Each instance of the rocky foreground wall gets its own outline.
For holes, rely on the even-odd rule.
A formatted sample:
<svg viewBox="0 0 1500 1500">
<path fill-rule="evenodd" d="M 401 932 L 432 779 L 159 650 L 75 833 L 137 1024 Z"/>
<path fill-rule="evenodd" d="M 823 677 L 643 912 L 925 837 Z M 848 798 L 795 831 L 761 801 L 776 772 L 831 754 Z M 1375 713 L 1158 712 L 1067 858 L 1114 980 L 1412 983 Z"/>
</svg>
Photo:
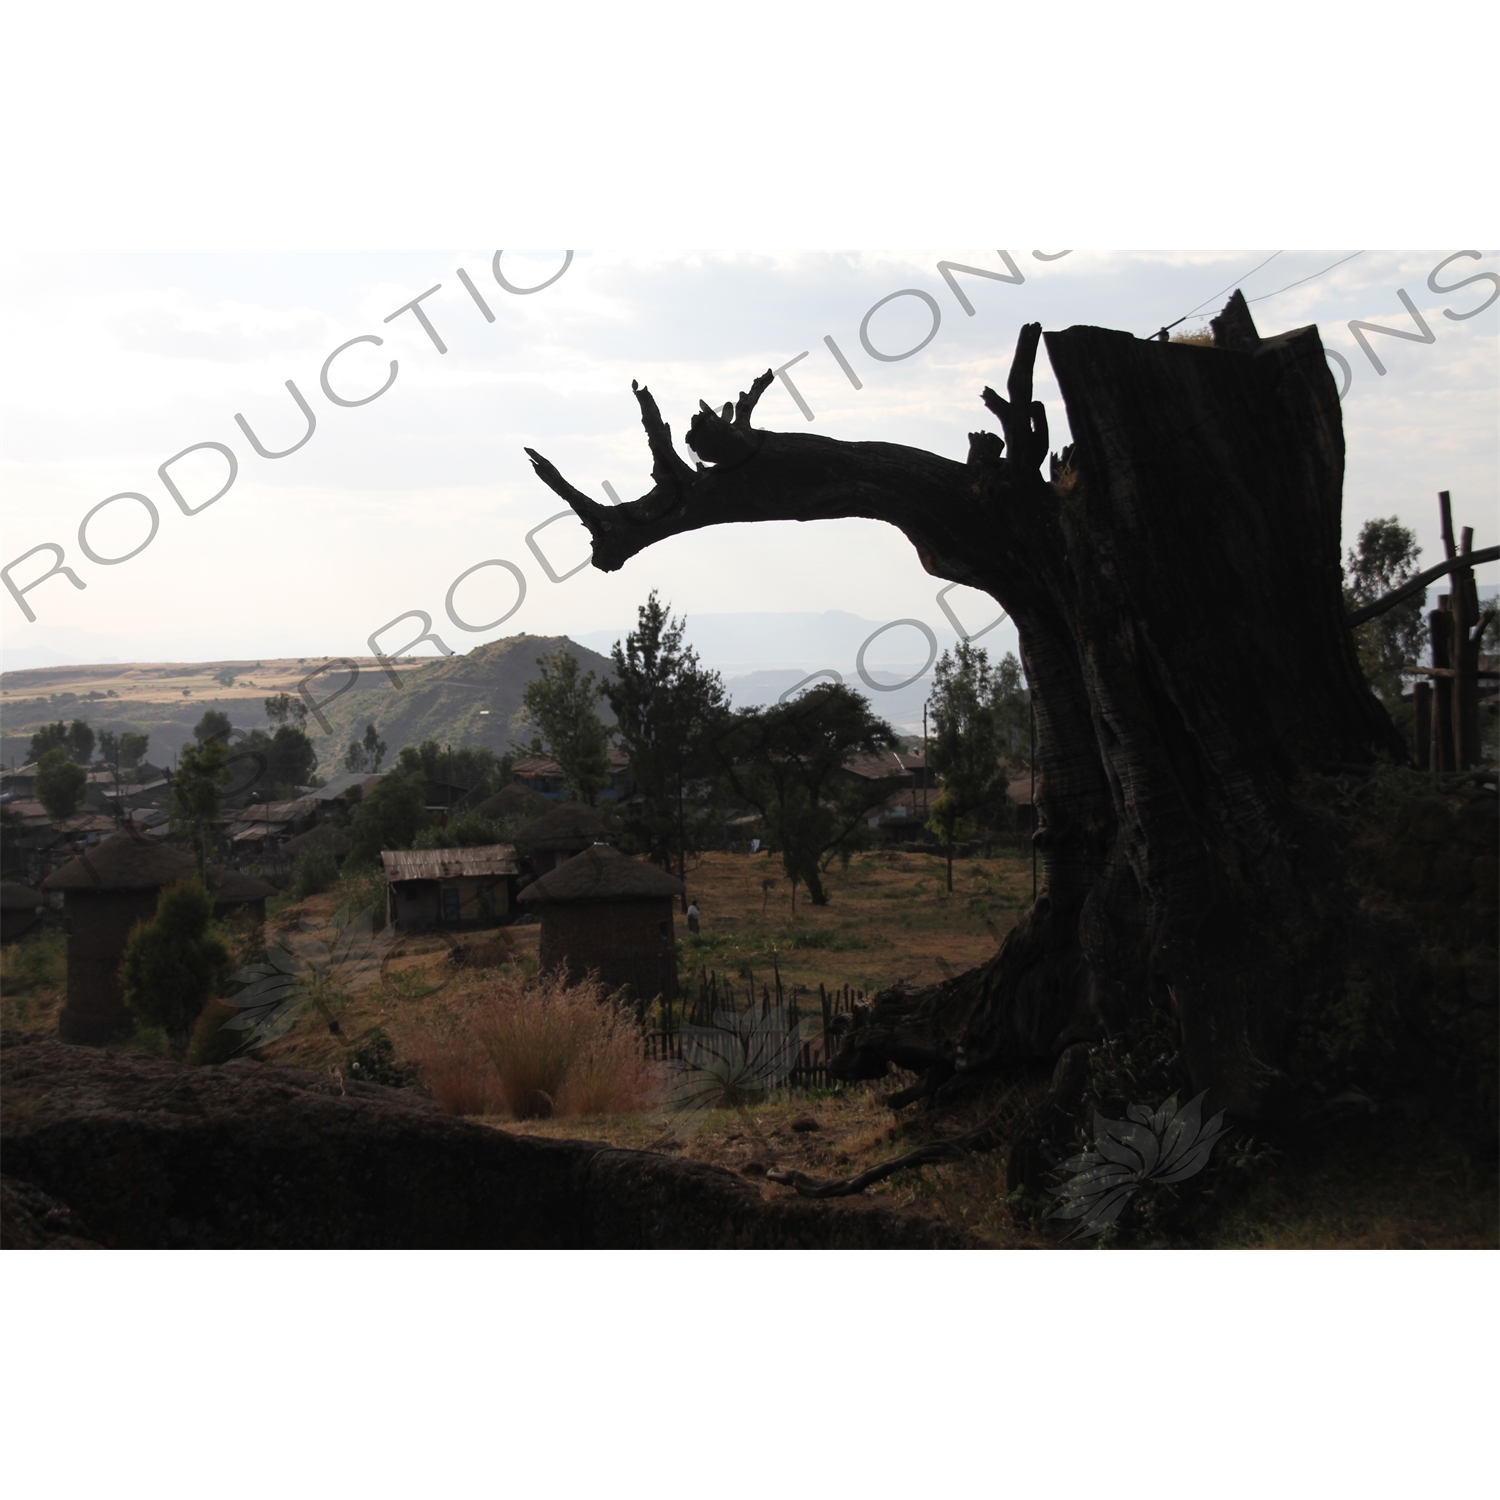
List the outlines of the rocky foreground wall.
<svg viewBox="0 0 1500 1500">
<path fill-rule="evenodd" d="M 824 1248 L 958 1248 L 968 1241 L 951 1227 L 871 1206 L 763 1198 L 761 1189 L 720 1168 L 592 1143 L 519 1137 L 446 1116 L 429 1103 L 399 1091 L 251 1061 L 197 1068 L 7 1033 L 0 1040 L 0 1162 L 4 1175 L 2 1243 L 13 1248 Z"/>
</svg>

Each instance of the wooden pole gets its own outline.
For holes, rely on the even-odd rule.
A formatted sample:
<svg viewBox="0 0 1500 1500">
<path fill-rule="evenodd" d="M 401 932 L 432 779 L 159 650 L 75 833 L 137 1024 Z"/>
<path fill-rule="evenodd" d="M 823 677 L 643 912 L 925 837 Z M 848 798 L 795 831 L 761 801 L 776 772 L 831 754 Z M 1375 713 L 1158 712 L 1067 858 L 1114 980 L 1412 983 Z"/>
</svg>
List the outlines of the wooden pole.
<svg viewBox="0 0 1500 1500">
<path fill-rule="evenodd" d="M 1453 719 L 1453 679 L 1449 674 L 1433 678 L 1434 700 L 1432 718 L 1430 764 L 1433 771 L 1444 772 L 1454 770 Z M 1452 628 L 1451 595 L 1439 595 L 1439 608 L 1428 615 L 1433 666 L 1446 673 L 1452 666 Z"/>
<path fill-rule="evenodd" d="M 1432 702 L 1432 688 L 1429 682 L 1418 682 L 1414 689 L 1415 722 L 1414 733 L 1415 758 L 1418 769 L 1427 770 L 1431 768 Z"/>
</svg>

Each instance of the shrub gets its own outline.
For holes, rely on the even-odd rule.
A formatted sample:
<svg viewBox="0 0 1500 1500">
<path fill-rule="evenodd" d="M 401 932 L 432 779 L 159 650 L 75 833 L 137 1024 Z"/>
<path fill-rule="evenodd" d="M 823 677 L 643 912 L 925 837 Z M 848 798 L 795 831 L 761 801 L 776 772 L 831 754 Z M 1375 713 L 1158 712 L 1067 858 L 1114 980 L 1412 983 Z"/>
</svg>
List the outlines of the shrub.
<svg viewBox="0 0 1500 1500">
<path fill-rule="evenodd" d="M 179 1052 L 186 1050 L 189 1031 L 231 960 L 225 944 L 209 929 L 213 913 L 212 898 L 196 878 L 163 889 L 153 921 L 137 924 L 128 939 L 120 971 L 127 1007 L 138 1020 L 161 1027 Z"/>
<path fill-rule="evenodd" d="M 0 979 L 7 996 L 26 993 L 40 989 L 61 989 L 66 984 L 66 940 L 62 932 L 52 929 L 44 929 L 29 934 L 5 949 L 0 957 Z"/>
<path fill-rule="evenodd" d="M 311 844 L 303 847 L 296 855 L 293 866 L 293 899 L 300 901 L 324 891 L 338 879 L 338 865 L 333 851 L 325 845 Z"/>
<path fill-rule="evenodd" d="M 224 1023 L 239 1014 L 235 1008 L 218 1000 L 210 999 L 198 1016 L 194 1024 L 186 1053 L 186 1061 L 192 1065 L 215 1065 L 225 1063 L 238 1052 L 244 1041 L 244 1031 L 223 1029 Z"/>
<path fill-rule="evenodd" d="M 392 1041 L 385 1031 L 377 1027 L 366 1036 L 361 1045 L 349 1055 L 345 1069 L 347 1077 L 353 1080 L 399 1088 L 408 1087 L 416 1081 L 416 1074 L 412 1065 L 396 1062 Z"/>
</svg>

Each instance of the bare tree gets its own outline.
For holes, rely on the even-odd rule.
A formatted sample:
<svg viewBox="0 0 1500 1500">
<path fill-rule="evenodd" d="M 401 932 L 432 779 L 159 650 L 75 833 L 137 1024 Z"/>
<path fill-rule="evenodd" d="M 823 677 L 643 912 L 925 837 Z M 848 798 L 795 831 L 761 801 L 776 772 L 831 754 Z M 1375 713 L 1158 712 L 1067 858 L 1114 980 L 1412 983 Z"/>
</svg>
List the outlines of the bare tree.
<svg viewBox="0 0 1500 1500">
<path fill-rule="evenodd" d="M 883 994 L 837 1060 L 846 1076 L 878 1076 L 890 1061 L 925 1072 L 929 1092 L 973 1074 L 1053 1063 L 1073 1045 L 1125 1031 L 1154 1011 L 1173 1017 L 1192 1084 L 1241 1120 L 1274 1115 L 1294 1093 L 1283 1042 L 1300 1006 L 1336 1005 L 1358 959 L 1337 839 L 1298 794 L 1299 776 L 1317 769 L 1406 757 L 1400 737 L 1363 681 L 1341 595 L 1340 525 L 1344 448 L 1339 398 L 1315 327 L 1261 340 L 1239 293 L 1214 323 L 1214 346 L 1144 341 L 1122 332 L 1080 325 L 1044 336 L 1075 442 L 1048 460 L 1048 416 L 1032 390 L 1041 325 L 1022 328 L 1003 397 L 987 387 L 981 398 L 1001 430 L 972 432 L 966 463 L 900 445 L 762 430 L 751 419 L 771 371 L 719 412 L 702 403 L 686 438 L 699 463 L 681 458 L 649 390 L 635 388 L 653 463 L 653 488 L 634 503 L 597 505 L 530 449 L 537 475 L 575 510 L 592 535 L 594 565 L 609 572 L 662 538 L 731 522 L 869 516 L 902 529 L 930 574 L 989 592 L 1016 621 L 1037 712 L 1039 898 L 987 964 L 935 988 Z"/>
</svg>

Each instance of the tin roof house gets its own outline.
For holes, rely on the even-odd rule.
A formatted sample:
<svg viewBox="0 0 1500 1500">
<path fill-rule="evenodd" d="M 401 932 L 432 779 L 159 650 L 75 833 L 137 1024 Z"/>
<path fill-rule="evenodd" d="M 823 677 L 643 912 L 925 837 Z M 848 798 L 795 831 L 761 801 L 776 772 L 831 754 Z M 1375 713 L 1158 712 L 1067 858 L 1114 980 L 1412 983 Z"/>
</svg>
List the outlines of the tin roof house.
<svg viewBox="0 0 1500 1500">
<path fill-rule="evenodd" d="M 413 930 L 428 928 L 469 929 L 494 926 L 509 919 L 514 908 L 513 893 L 519 870 L 514 847 L 506 844 L 476 847 L 382 852 L 381 856 L 388 887 L 388 921 L 400 929 Z"/>
</svg>

